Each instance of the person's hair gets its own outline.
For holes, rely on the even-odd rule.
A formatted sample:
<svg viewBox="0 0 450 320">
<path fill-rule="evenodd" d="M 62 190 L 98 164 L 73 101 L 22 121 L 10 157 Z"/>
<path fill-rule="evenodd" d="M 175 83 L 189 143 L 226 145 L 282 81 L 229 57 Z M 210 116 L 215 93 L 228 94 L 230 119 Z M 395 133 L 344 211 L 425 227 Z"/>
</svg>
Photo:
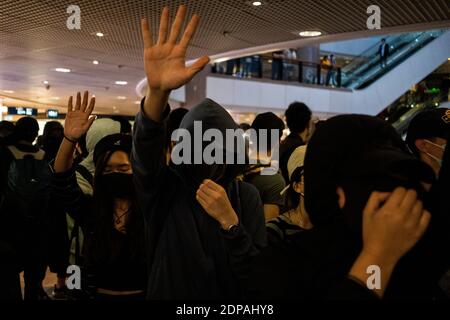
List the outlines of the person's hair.
<svg viewBox="0 0 450 320">
<path fill-rule="evenodd" d="M 251 128 L 256 130 L 257 146 L 258 152 L 263 152 L 267 153 L 267 151 L 271 150 L 271 147 L 274 142 L 272 139 L 271 130 L 277 130 L 278 134 L 278 140 L 276 143 L 280 142 L 285 126 L 283 120 L 282 120 L 272 112 L 262 113 L 257 115 L 252 123 Z M 260 129 L 267 129 L 267 142 L 265 150 L 261 148 L 261 143 Z"/>
<path fill-rule="evenodd" d="M 15 131 L 15 126 L 12 122 L 6 121 L 0 121 L 0 139 L 1 137 L 5 138 L 8 137 L 14 133 Z"/>
<path fill-rule="evenodd" d="M 62 125 L 57 121 L 50 121 L 45 124 L 43 134 L 41 137 L 40 146 L 46 153 L 47 159 L 52 159 L 56 157 L 60 145 L 64 137 L 64 129 Z"/>
<path fill-rule="evenodd" d="M 381 39 L 382 42 L 386 42 L 386 39 L 384 38 Z"/>
<path fill-rule="evenodd" d="M 246 131 L 251 128 L 251 125 L 247 123 L 240 123 L 239 126 L 239 128 L 245 131 Z"/>
<path fill-rule="evenodd" d="M 285 114 L 287 125 L 291 133 L 302 133 L 309 125 L 311 119 L 312 113 L 306 104 L 299 102 L 294 102 L 289 105 L 288 109 L 286 110 Z"/>
<path fill-rule="evenodd" d="M 293 172 L 290 179 L 289 186 L 286 192 L 285 204 L 287 209 L 290 210 L 297 208 L 300 202 L 300 199 L 301 195 L 294 190 L 294 184 L 297 183 L 301 182 L 301 179 L 303 175 L 304 169 L 303 165 L 302 167 L 297 167 Z"/>
<path fill-rule="evenodd" d="M 93 194 L 93 213 L 96 214 L 94 227 L 93 231 L 95 240 L 92 244 L 88 252 L 88 257 L 89 261 L 100 263 L 107 263 L 113 260 L 118 256 L 120 245 L 115 240 L 113 236 L 114 228 L 114 198 L 104 190 L 99 182 L 112 155 L 116 151 L 104 153 L 97 161 L 94 175 Z M 134 196 L 131 200 L 132 204 L 127 219 L 126 225 L 127 235 L 131 242 L 131 257 L 136 257 L 142 254 L 142 244 L 144 243 L 143 234 L 143 226 L 142 221 L 139 217 L 139 213 L 136 199 Z"/>
<path fill-rule="evenodd" d="M 37 138 L 39 130 L 39 126 L 37 120 L 31 117 L 22 117 L 16 122 L 15 139 L 17 141 L 23 140 L 31 143 Z"/>
</svg>

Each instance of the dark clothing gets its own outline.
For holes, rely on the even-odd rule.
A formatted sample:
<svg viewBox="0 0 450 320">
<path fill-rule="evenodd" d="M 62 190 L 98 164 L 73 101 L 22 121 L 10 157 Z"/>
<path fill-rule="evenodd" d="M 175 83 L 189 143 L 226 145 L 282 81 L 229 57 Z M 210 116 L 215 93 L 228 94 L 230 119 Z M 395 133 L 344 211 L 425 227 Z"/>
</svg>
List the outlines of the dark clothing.
<svg viewBox="0 0 450 320">
<path fill-rule="evenodd" d="M 379 54 L 381 58 L 387 58 L 389 56 L 390 50 L 389 52 L 390 48 L 389 46 L 386 42 L 385 44 L 381 44 L 379 47 L 378 54 Z"/>
<path fill-rule="evenodd" d="M 1 282 L 0 291 L 0 301 L 11 300 L 22 300 L 19 273 L 21 268 L 20 267 L 17 254 L 13 248 L 8 244 L 6 242 L 0 241 L 0 284 Z"/>
<path fill-rule="evenodd" d="M 205 212 L 195 198 L 195 194 L 200 182 L 204 179 L 212 177 L 217 165 L 166 165 L 164 150 L 165 133 L 164 125 L 148 119 L 142 110 L 137 116 L 134 128 L 132 162 L 136 188 L 140 207 L 144 214 L 147 232 L 147 243 L 149 262 L 149 273 L 147 299 L 203 299 L 240 298 L 240 289 L 236 279 L 237 271 L 234 267 L 266 245 L 266 237 L 263 208 L 257 190 L 247 183 L 238 183 L 234 180 L 235 174 L 229 174 L 228 179 L 220 182 L 227 192 L 233 207 L 240 219 L 239 227 L 231 233 L 221 231 L 219 224 Z M 233 128 L 237 126 L 226 111 L 211 100 L 206 101 L 190 110 L 183 119 L 181 126 L 192 133 L 194 121 L 202 121 L 203 128 L 218 128 L 223 134 L 227 128 Z M 227 166 L 227 170 L 235 170 L 234 166 Z M 166 108 L 166 116 L 170 108 Z"/>
<path fill-rule="evenodd" d="M 349 233 L 345 232 L 345 225 L 341 222 L 319 229 L 313 229 L 292 235 L 288 241 L 280 241 L 266 248 L 253 260 L 250 274 L 248 278 L 243 280 L 247 290 L 246 297 L 250 299 L 306 300 L 311 299 L 346 299 L 377 300 L 375 294 L 363 286 L 347 278 L 347 274 L 358 255 L 360 248 L 351 245 L 355 237 Z"/>
<path fill-rule="evenodd" d="M 294 133 L 292 133 L 284 139 L 281 143 L 279 152 L 280 158 L 280 168 L 282 175 L 285 180 L 286 184 L 289 183 L 289 177 L 287 165 L 291 155 L 295 150 L 297 148 L 306 144 L 299 135 Z"/>
<path fill-rule="evenodd" d="M 84 258 L 83 264 L 91 280 L 86 286 L 119 291 L 138 290 L 144 290 L 146 285 L 147 276 L 144 249 L 140 254 L 130 255 L 133 250 L 130 239 L 139 235 L 134 235 L 122 234 L 115 229 L 112 230 L 112 234 L 111 241 L 115 241 L 116 245 L 115 249 L 116 253 L 107 253 L 113 257 L 107 262 L 99 262 L 98 258 L 93 256 L 93 248 L 95 241 L 100 241 L 95 232 L 99 225 L 98 216 L 93 208 L 93 198 L 85 195 L 78 185 L 74 169 L 67 172 L 53 174 L 51 186 L 56 205 L 60 212 L 68 212 L 71 217 L 75 219 L 83 230 L 85 236 L 82 253 Z"/>
<path fill-rule="evenodd" d="M 282 214 L 276 218 L 271 220 L 266 223 L 266 227 L 268 240 L 269 245 L 277 243 L 283 241 L 288 241 L 292 235 L 305 230 L 301 227 L 291 221 L 286 214 Z"/>
<path fill-rule="evenodd" d="M 272 204 L 277 205 L 281 208 L 283 208 L 285 203 L 284 197 L 280 194 L 285 187 L 285 181 L 280 173 L 276 173 L 272 175 L 261 175 L 261 170 L 251 170 L 250 172 L 246 172 L 244 175 L 245 182 L 249 183 L 256 187 L 260 195 L 263 205 L 268 204 Z"/>
</svg>

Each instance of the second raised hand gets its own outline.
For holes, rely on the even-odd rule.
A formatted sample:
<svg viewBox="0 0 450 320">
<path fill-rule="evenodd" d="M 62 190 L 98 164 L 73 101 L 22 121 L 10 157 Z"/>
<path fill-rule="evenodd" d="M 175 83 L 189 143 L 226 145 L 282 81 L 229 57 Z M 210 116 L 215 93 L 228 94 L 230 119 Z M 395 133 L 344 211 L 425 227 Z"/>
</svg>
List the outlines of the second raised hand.
<svg viewBox="0 0 450 320">
<path fill-rule="evenodd" d="M 186 67 L 186 52 L 190 42 L 197 28 L 199 21 L 198 15 L 194 15 L 187 26 L 179 42 L 177 43 L 187 11 L 186 6 L 182 5 L 178 10 L 168 36 L 169 24 L 169 11 L 167 7 L 163 9 L 161 17 L 157 44 L 153 44 L 152 36 L 147 19 L 142 19 L 141 24 L 142 34 L 144 46 L 144 65 L 150 91 L 169 92 L 182 86 L 189 82 L 209 61 L 209 56 L 203 56 L 190 66 Z"/>
<path fill-rule="evenodd" d="M 80 92 L 77 93 L 76 99 L 75 106 L 73 106 L 73 96 L 70 97 L 68 103 L 68 108 L 64 128 L 64 135 L 72 141 L 76 141 L 82 137 L 89 129 L 92 124 L 96 118 L 95 116 L 91 116 L 95 106 L 95 98 L 88 99 L 89 97 L 88 91 L 85 91 L 82 100 Z"/>
</svg>

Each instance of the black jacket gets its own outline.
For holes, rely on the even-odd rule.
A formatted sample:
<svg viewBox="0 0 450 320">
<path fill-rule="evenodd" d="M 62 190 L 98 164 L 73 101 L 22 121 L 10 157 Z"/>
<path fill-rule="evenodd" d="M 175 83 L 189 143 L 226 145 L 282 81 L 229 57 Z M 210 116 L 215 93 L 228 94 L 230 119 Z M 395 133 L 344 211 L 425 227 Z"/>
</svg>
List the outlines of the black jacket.
<svg viewBox="0 0 450 320">
<path fill-rule="evenodd" d="M 233 181 L 233 166 L 226 167 L 230 178 L 221 183 L 226 189 L 234 209 L 240 217 L 240 227 L 232 234 L 226 234 L 221 231 L 219 224 L 204 211 L 194 197 L 200 181 L 206 178 L 210 178 L 215 170 L 215 166 L 199 165 L 166 165 L 164 150 L 165 134 L 164 125 L 150 120 L 142 111 L 137 115 L 134 128 L 132 162 L 138 200 L 146 221 L 148 258 L 150 262 L 147 299 L 200 299 L 239 298 L 240 290 L 236 277 L 237 267 L 244 259 L 258 252 L 258 249 L 266 245 L 264 214 L 258 192 L 253 186 L 245 183 L 237 183 Z M 227 128 L 232 129 L 237 127 L 233 120 L 225 110 L 211 100 L 206 100 L 201 104 L 194 108 L 184 117 L 181 126 L 192 133 L 194 121 L 202 121 L 203 128 L 218 128 L 223 134 Z"/>
</svg>

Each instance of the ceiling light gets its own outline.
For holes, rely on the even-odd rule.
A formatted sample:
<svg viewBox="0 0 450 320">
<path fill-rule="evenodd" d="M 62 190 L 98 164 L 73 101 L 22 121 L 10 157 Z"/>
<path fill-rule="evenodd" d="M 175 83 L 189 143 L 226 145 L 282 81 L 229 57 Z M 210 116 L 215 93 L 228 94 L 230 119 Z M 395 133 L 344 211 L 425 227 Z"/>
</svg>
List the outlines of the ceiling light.
<svg viewBox="0 0 450 320">
<path fill-rule="evenodd" d="M 98 33 L 97 31 L 96 36 L 101 37 L 105 36 L 104 35 L 103 33 L 99 32 Z"/>
<path fill-rule="evenodd" d="M 115 106 L 112 107 L 114 111 L 116 109 L 118 108 Z"/>
<path fill-rule="evenodd" d="M 53 69 L 58 72 L 65 73 L 70 73 L 71 71 L 71 69 L 65 68 L 59 68 L 61 67 Z"/>
<path fill-rule="evenodd" d="M 126 85 L 129 83 L 126 81 L 115 81 L 115 84 L 118 85 Z"/>
<path fill-rule="evenodd" d="M 45 80 L 44 79 L 43 84 L 49 84 L 49 81 Z"/>
<path fill-rule="evenodd" d="M 134 104 L 138 105 L 142 102 L 137 100 L 133 102 L 135 103 Z"/>
<path fill-rule="evenodd" d="M 303 31 L 299 33 L 300 36 L 305 37 L 316 37 L 322 35 L 322 32 L 318 31 Z"/>
<path fill-rule="evenodd" d="M 3 90 L 4 93 L 10 93 L 10 94 L 15 92 L 12 90 Z"/>
<path fill-rule="evenodd" d="M 60 100 L 60 98 L 58 97 L 53 97 L 50 99 L 55 100 Z"/>
<path fill-rule="evenodd" d="M 92 62 L 94 65 L 98 65 L 99 63 L 99 61 L 95 60 Z"/>
<path fill-rule="evenodd" d="M 254 6 L 261 6 L 262 4 L 262 2 L 260 1 L 255 1 L 251 4 Z"/>
<path fill-rule="evenodd" d="M 117 96 L 117 99 L 121 100 L 125 100 L 128 99 L 124 96 Z"/>
</svg>

